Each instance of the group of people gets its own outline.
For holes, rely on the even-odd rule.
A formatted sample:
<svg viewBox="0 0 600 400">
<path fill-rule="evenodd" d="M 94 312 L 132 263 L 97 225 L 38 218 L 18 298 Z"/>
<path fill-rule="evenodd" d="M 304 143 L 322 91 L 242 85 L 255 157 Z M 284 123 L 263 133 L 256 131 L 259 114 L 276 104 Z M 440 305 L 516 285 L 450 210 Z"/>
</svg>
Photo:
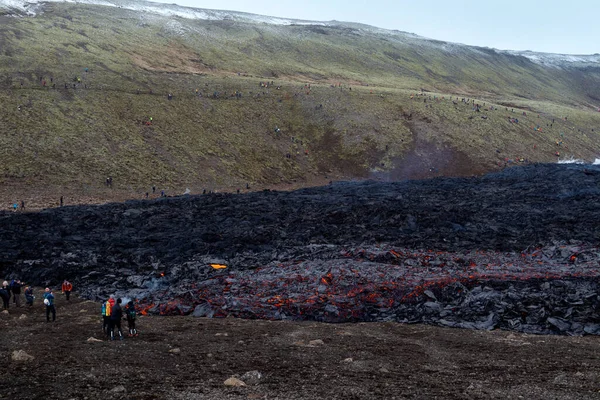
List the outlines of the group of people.
<svg viewBox="0 0 600 400">
<path fill-rule="evenodd" d="M 129 337 L 133 337 L 138 335 L 135 323 L 137 314 L 134 302 L 130 300 L 123 310 L 121 297 L 115 300 L 115 296 L 111 295 L 107 301 L 102 303 L 103 330 L 107 336 L 109 340 L 115 340 L 115 331 L 121 341 L 124 338 L 121 325 L 121 320 L 125 317 L 128 324 Z M 14 279 L 10 282 L 4 281 L 0 290 L 0 297 L 3 303 L 3 309 L 8 310 L 11 298 L 15 306 L 20 308 L 21 304 L 21 288 L 25 286 L 24 294 L 27 306 L 32 306 L 35 298 L 32 286 L 27 286 L 18 279 Z M 46 287 L 43 296 L 43 301 L 46 312 L 46 318 L 47 322 L 54 322 L 56 318 L 55 297 L 51 287 Z M 70 295 L 73 289 L 72 283 L 65 279 L 61 285 L 62 292 L 65 296 L 66 301 L 70 301 Z"/>
<path fill-rule="evenodd" d="M 19 204 L 18 202 L 14 202 L 11 207 L 14 212 L 18 211 L 19 209 Z M 21 211 L 25 211 L 25 204 L 24 200 L 21 201 L 21 205 L 20 207 Z"/>
<path fill-rule="evenodd" d="M 17 307 L 21 307 L 21 289 L 25 286 L 25 287 L 24 292 L 26 303 L 28 306 L 32 306 L 34 298 L 33 292 L 33 288 L 29 286 L 26 286 L 18 279 L 14 279 L 9 283 L 8 281 L 4 281 L 0 290 L 0 297 L 3 303 L 3 309 L 8 311 L 10 304 L 11 297 L 13 304 Z"/>
<path fill-rule="evenodd" d="M 133 300 L 129 301 L 123 310 L 122 305 L 122 299 L 120 298 L 115 299 L 115 295 L 110 295 L 109 299 L 102 303 L 102 307 L 101 312 L 103 320 L 103 324 L 102 328 L 107 337 L 108 340 L 115 340 L 115 329 L 120 341 L 124 339 L 121 324 L 124 314 L 128 324 L 128 337 L 138 336 L 138 335 L 135 323 L 137 314 Z"/>
<path fill-rule="evenodd" d="M 107 336 L 108 340 L 115 340 L 116 334 L 122 341 L 124 337 L 120 321 L 124 318 L 127 320 L 128 326 L 129 337 L 138 336 L 136 325 L 136 318 L 137 314 L 133 300 L 128 302 L 123 309 L 122 304 L 123 300 L 121 298 L 115 299 L 115 295 L 111 295 L 109 299 L 102 303 L 103 331 Z M 0 290 L 0 296 L 5 310 L 9 309 L 11 297 L 16 307 L 21 307 L 21 288 L 25 286 L 24 294 L 27 306 L 32 306 L 35 298 L 32 286 L 27 286 L 18 279 L 14 279 L 10 282 L 4 281 Z M 46 287 L 43 296 L 43 301 L 45 308 L 47 322 L 56 321 L 55 297 L 51 287 Z M 65 296 L 66 301 L 70 301 L 70 295 L 73 289 L 72 283 L 65 279 L 61 285 L 62 292 Z"/>
<path fill-rule="evenodd" d="M 15 307 L 21 307 L 21 289 L 25 287 L 24 292 L 25 300 L 27 306 L 32 307 L 35 299 L 33 287 L 26 285 L 18 279 L 14 279 L 9 283 L 8 281 L 4 281 L 0 290 L 0 297 L 3 303 L 3 309 L 9 310 L 11 297 Z M 55 298 L 51 288 L 47 287 L 44 292 L 43 298 L 43 302 L 46 309 L 46 316 L 47 322 L 50 322 L 50 315 L 52 315 L 52 321 L 56 321 L 56 311 L 54 303 Z M 67 301 L 70 301 L 70 296 L 73 286 L 68 280 L 64 280 L 62 287 L 62 291 L 65 295 Z"/>
<path fill-rule="evenodd" d="M 25 204 L 26 204 L 24 200 L 21 200 L 19 206 L 19 202 L 10 203 L 9 206 L 9 210 L 13 210 L 11 211 L 16 212 L 20 211 L 23 212 L 25 211 Z M 59 203 L 60 207 L 63 207 L 64 203 L 64 196 L 60 196 Z"/>
</svg>

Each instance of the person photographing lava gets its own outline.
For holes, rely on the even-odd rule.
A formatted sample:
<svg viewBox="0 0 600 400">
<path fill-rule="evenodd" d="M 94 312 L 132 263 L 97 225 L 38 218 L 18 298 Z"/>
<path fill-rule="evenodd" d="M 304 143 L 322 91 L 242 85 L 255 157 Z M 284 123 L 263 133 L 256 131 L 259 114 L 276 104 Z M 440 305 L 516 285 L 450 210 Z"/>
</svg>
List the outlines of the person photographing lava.
<svg viewBox="0 0 600 400">
<path fill-rule="evenodd" d="M 116 302 L 114 296 L 115 295 L 110 295 L 108 300 L 105 303 L 102 308 L 103 324 L 103 330 L 107 335 L 109 341 L 114 335 L 114 327 L 111 323 L 112 309 Z"/>
<path fill-rule="evenodd" d="M 126 320 L 127 318 L 128 325 L 129 337 L 135 336 L 139 336 L 138 335 L 135 324 L 137 312 L 136 311 L 135 306 L 133 301 L 129 301 L 125 308 Z"/>
<path fill-rule="evenodd" d="M 121 320 L 123 317 L 123 311 L 121 307 L 122 299 L 118 298 L 114 306 L 112 306 L 111 313 L 109 319 L 109 334 L 110 340 L 115 340 L 114 328 L 116 328 L 120 340 L 124 339 L 121 326 Z"/>
</svg>

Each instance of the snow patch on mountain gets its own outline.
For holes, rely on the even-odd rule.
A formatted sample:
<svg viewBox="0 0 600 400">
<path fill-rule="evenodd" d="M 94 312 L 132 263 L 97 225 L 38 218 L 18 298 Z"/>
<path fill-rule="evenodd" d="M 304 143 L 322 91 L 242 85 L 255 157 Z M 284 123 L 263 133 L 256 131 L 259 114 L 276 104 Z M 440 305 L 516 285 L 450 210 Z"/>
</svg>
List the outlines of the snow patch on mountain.
<svg viewBox="0 0 600 400">
<path fill-rule="evenodd" d="M 300 25 L 305 25 L 346 28 L 357 34 L 362 33 L 390 36 L 397 40 L 418 46 L 435 47 L 450 53 L 458 53 L 467 49 L 483 54 L 487 54 L 482 48 L 430 39 L 410 33 L 394 30 L 388 30 L 358 23 L 331 21 L 313 21 L 274 17 L 241 12 L 183 7 L 175 4 L 156 3 L 142 0 L 0 0 L 0 9 L 13 10 L 17 16 L 29 15 L 34 16 L 43 11 L 43 4 L 48 3 L 67 3 L 109 6 L 170 18 L 176 17 L 194 20 L 227 21 L 281 26 Z M 558 68 L 585 67 L 600 67 L 600 54 L 588 55 L 573 55 L 542 53 L 527 51 L 497 50 L 491 48 L 487 50 L 502 54 L 524 57 L 534 63 L 548 67 Z M 188 29 L 178 22 L 168 24 L 168 29 L 179 35 L 185 34 Z"/>
<path fill-rule="evenodd" d="M 600 66 L 600 54 L 586 55 L 573 55 L 563 54 L 541 53 L 530 51 L 504 51 L 504 53 L 525 57 L 535 63 L 538 64 L 550 67 L 571 67 Z"/>
<path fill-rule="evenodd" d="M 273 17 L 240 12 L 203 9 L 185 7 L 174 4 L 166 4 L 143 1 L 119 0 L 45 0 L 41 1 L 33 0 L 0 0 L 0 8 L 12 9 L 20 11 L 29 15 L 36 15 L 39 9 L 38 5 L 45 3 L 63 3 L 84 4 L 110 6 L 130 10 L 157 14 L 169 17 L 178 17 L 190 19 L 213 20 L 228 20 L 240 22 L 246 22 L 261 23 L 281 25 L 328 25 L 328 22 L 320 22 Z"/>
</svg>

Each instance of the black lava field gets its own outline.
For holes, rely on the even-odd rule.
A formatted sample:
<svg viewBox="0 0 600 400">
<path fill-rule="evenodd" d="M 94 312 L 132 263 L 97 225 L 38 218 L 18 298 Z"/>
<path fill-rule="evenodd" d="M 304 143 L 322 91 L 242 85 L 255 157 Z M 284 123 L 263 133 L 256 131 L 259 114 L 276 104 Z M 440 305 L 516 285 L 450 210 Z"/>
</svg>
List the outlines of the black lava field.
<svg viewBox="0 0 600 400">
<path fill-rule="evenodd" d="M 59 287 L 63 279 L 70 279 L 81 295 L 98 301 L 112 294 L 135 299 L 141 312 L 154 314 L 306 320 L 330 322 L 391 321 L 432 324 L 477 329 L 505 329 L 544 334 L 600 334 L 599 290 L 600 235 L 600 165 L 544 165 L 516 167 L 481 177 L 394 182 L 338 182 L 331 185 L 288 192 L 267 191 L 244 194 L 219 194 L 193 195 L 92 206 L 78 206 L 49 209 L 36 213 L 0 213 L 0 276 L 19 278 L 34 285 Z"/>
</svg>

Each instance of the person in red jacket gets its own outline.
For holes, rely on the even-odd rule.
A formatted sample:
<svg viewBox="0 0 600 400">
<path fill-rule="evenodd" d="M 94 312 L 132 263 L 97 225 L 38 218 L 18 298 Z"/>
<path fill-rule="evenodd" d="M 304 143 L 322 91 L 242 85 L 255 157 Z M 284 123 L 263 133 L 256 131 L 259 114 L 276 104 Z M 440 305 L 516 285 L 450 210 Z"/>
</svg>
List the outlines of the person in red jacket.
<svg viewBox="0 0 600 400">
<path fill-rule="evenodd" d="M 69 301 L 70 299 L 70 294 L 73 288 L 72 284 L 69 281 L 65 280 L 64 281 L 62 285 L 62 291 L 66 296 L 66 300 Z"/>
<path fill-rule="evenodd" d="M 110 305 L 112 309 L 112 306 L 114 306 L 116 302 L 114 294 L 112 294 L 109 297 L 108 302 Z"/>
</svg>

